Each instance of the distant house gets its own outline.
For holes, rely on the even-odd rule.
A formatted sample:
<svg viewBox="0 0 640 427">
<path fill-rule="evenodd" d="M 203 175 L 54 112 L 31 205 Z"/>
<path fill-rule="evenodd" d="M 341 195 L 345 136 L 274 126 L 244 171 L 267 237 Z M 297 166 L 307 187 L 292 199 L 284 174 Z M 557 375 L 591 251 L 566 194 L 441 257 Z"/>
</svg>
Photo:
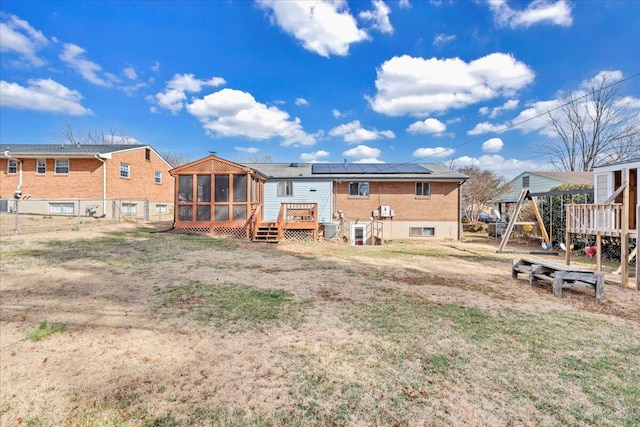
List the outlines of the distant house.
<svg viewBox="0 0 640 427">
<path fill-rule="evenodd" d="M 506 190 L 492 199 L 491 201 L 496 207 L 499 213 L 503 215 L 508 212 L 509 207 L 517 202 L 519 196 L 522 190 L 526 189 L 530 190 L 532 194 L 549 192 L 551 189 L 564 184 L 591 186 L 593 185 L 593 172 L 523 172 L 512 180 L 505 186 Z"/>
<path fill-rule="evenodd" d="M 380 243 L 382 239 L 423 238 L 460 239 L 461 227 L 458 213 L 460 209 L 460 186 L 468 177 L 435 164 L 310 164 L 284 163 L 238 164 L 212 156 L 171 170 L 176 179 L 176 227 L 261 240 L 274 241 L 291 236 L 315 238 L 320 231 L 326 237 L 341 236 L 352 244 L 369 244 Z M 249 204 L 245 199 L 230 201 L 229 196 L 217 199 L 210 194 L 217 194 L 219 188 L 229 188 L 239 180 L 242 186 L 255 182 Z M 204 191 L 207 195 L 182 200 L 183 189 L 192 193 Z M 247 205 L 230 216 L 228 205 L 237 203 Z M 196 186 L 196 179 L 206 180 L 212 186 Z M 208 174 L 209 178 L 198 178 Z M 210 212 L 221 212 L 212 216 Z"/>
<path fill-rule="evenodd" d="M 113 214 L 113 205 L 107 207 L 106 200 L 127 199 L 133 201 L 124 206 L 120 203 L 116 209 L 132 211 L 144 208 L 136 204 L 145 202 L 161 204 L 162 209 L 169 209 L 167 203 L 173 199 L 174 189 L 174 182 L 169 175 L 170 165 L 149 145 L 87 145 L 65 144 L 45 145 L 35 144 L 11 144 L 2 146 L 0 152 L 0 199 L 5 199 L 4 203 L 0 203 L 0 210 L 6 209 L 10 200 L 19 199 L 27 200 L 42 199 L 50 200 L 43 213 L 55 213 L 76 214 L 81 208 L 90 210 L 93 215 L 105 214 L 109 216 Z M 91 203 L 75 203 L 79 200 L 91 200 Z"/>
</svg>

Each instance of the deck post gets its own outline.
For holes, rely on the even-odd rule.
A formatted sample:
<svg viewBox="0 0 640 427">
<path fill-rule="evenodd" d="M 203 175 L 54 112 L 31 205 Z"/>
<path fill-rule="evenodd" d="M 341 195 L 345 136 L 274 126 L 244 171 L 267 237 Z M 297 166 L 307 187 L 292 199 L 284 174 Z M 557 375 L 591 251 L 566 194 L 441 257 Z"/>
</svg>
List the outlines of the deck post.
<svg viewBox="0 0 640 427">
<path fill-rule="evenodd" d="M 565 255 L 565 264 L 570 265 L 571 242 L 570 223 L 570 204 L 564 207 L 566 211 L 565 220 L 565 248 L 566 246 Z"/>
<path fill-rule="evenodd" d="M 596 236 L 596 248 L 597 253 L 596 262 L 596 271 L 600 272 L 601 270 L 602 272 L 602 238 L 601 234 L 598 233 Z"/>
<path fill-rule="evenodd" d="M 621 266 L 621 286 L 625 288 L 629 287 L 628 269 L 629 257 L 628 251 L 629 233 L 629 218 L 630 220 L 629 210 L 630 196 L 629 192 L 630 168 L 623 169 L 625 187 L 623 191 L 623 203 L 621 211 L 621 231 L 620 235 L 621 241 L 621 254 L 620 258 Z"/>
</svg>

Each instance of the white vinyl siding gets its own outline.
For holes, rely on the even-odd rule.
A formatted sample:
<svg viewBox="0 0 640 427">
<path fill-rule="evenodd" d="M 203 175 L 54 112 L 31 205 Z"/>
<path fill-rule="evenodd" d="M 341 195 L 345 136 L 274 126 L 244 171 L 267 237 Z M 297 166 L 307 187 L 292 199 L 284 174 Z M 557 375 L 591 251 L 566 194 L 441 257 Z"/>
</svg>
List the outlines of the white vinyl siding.
<svg viewBox="0 0 640 427">
<path fill-rule="evenodd" d="M 280 208 L 281 202 L 299 203 L 314 202 L 318 203 L 318 219 L 319 223 L 326 222 L 332 221 L 332 181 L 319 181 L 293 180 L 293 185 L 295 188 L 295 197 L 290 197 L 286 196 L 278 197 L 278 180 L 273 180 L 265 183 L 264 188 L 264 217 L 265 221 L 273 221 L 277 220 Z"/>
</svg>

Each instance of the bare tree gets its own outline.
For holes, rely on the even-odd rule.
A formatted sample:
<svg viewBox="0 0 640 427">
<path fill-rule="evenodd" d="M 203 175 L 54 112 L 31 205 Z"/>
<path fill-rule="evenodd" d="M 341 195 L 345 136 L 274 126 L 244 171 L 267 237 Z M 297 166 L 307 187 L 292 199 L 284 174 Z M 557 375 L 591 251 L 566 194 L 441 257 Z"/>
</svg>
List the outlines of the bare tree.
<svg viewBox="0 0 640 427">
<path fill-rule="evenodd" d="M 488 170 L 482 170 L 477 166 L 471 166 L 458 169 L 459 172 L 470 177 L 461 187 L 461 196 L 463 208 L 469 222 L 477 222 L 482 212 L 490 208 L 489 202 L 496 195 L 505 190 L 505 186 L 506 180 L 503 176 Z"/>
<path fill-rule="evenodd" d="M 78 130 L 74 130 L 70 123 L 66 122 L 59 130 L 59 134 L 54 137 L 55 141 L 61 144 L 84 145 L 121 145 L 136 144 L 140 142 L 128 136 L 126 132 L 122 131 L 118 132 L 112 128 L 105 132 L 104 130 L 96 130 L 84 132 Z"/>
<path fill-rule="evenodd" d="M 174 168 L 181 166 L 192 161 L 190 157 L 183 153 L 171 151 L 164 151 L 159 153 L 164 159 L 168 163 Z"/>
<path fill-rule="evenodd" d="M 550 156 L 550 161 L 556 169 L 567 171 L 591 171 L 594 167 L 611 162 L 626 160 L 637 157 L 640 150 L 640 114 L 634 104 L 637 100 L 621 95 L 619 87 L 614 85 L 609 74 L 602 73 L 586 84 L 586 94 L 578 93 L 571 93 L 562 102 L 562 107 L 548 114 L 547 120 L 556 138 L 544 144 Z"/>
</svg>

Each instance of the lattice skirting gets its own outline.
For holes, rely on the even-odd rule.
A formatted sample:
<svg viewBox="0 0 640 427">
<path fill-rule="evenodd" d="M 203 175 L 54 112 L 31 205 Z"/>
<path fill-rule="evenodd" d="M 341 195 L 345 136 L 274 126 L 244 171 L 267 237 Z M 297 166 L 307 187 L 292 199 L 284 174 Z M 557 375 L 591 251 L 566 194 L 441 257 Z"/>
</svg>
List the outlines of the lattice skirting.
<svg viewBox="0 0 640 427">
<path fill-rule="evenodd" d="M 196 233 L 207 234 L 211 231 L 209 227 L 177 227 L 176 226 L 175 231 L 179 233 Z"/>
<path fill-rule="evenodd" d="M 217 236 L 224 236 L 232 238 L 243 239 L 247 238 L 245 229 L 236 227 L 214 227 L 211 232 L 213 234 Z"/>
<path fill-rule="evenodd" d="M 307 241 L 305 240 L 313 241 L 313 230 L 285 230 L 284 235 L 284 240 L 290 240 Z"/>
</svg>

